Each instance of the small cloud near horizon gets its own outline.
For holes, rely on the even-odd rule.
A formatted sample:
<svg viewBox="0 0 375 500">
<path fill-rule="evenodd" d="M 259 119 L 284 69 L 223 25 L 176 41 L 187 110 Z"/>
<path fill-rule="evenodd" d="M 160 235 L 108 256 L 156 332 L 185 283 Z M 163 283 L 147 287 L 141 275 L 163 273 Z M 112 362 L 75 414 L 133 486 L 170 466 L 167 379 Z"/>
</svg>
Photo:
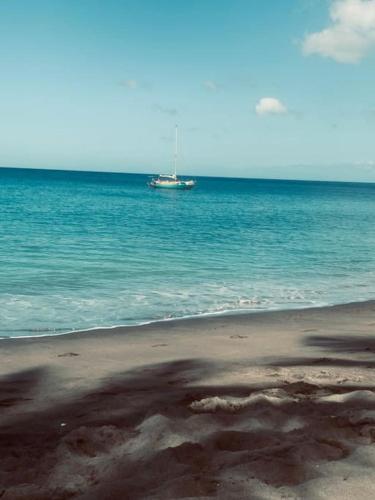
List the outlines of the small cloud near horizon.
<svg viewBox="0 0 375 500">
<path fill-rule="evenodd" d="M 218 84 L 212 80 L 205 80 L 203 83 L 204 88 L 209 91 L 212 92 L 216 92 L 219 88 Z"/>
<path fill-rule="evenodd" d="M 305 55 L 315 54 L 332 59 L 340 63 L 352 64 L 360 62 L 369 52 L 373 48 L 375 48 L 375 0 L 333 0 L 329 11 L 331 22 L 329 26 L 322 30 L 314 33 L 307 34 L 302 44 L 302 50 Z"/>
<path fill-rule="evenodd" d="M 259 100 L 255 107 L 256 114 L 259 116 L 270 115 L 275 115 L 286 114 L 288 110 L 286 106 L 279 100 L 273 97 L 264 97 Z"/>
<path fill-rule="evenodd" d="M 125 79 L 127 80 L 122 80 L 120 83 L 120 85 L 129 89 L 134 90 L 138 88 L 139 86 L 139 84 L 137 80 L 133 79 Z"/>
<path fill-rule="evenodd" d="M 162 136 L 161 135 L 160 140 L 167 143 L 172 143 L 174 142 L 174 138 L 170 136 Z"/>
<path fill-rule="evenodd" d="M 374 172 L 375 170 L 375 160 L 368 160 L 366 161 L 360 161 L 356 162 L 356 166 L 357 166 L 369 172 Z"/>
<path fill-rule="evenodd" d="M 154 104 L 154 109 L 164 114 L 166 114 L 172 116 L 176 116 L 178 113 L 177 109 L 173 108 L 171 108 L 159 105 L 160 104 L 156 104 L 155 106 Z"/>
</svg>

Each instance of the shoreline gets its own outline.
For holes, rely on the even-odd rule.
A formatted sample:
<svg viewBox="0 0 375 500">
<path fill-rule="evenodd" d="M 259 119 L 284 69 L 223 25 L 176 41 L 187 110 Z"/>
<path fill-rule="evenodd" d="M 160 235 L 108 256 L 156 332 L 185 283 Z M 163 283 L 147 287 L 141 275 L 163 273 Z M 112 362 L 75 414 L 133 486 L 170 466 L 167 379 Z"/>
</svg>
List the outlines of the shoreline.
<svg viewBox="0 0 375 500">
<path fill-rule="evenodd" d="M 205 313 L 174 318 L 161 319 L 145 321 L 135 325 L 126 325 L 98 326 L 85 329 L 70 330 L 65 332 L 55 333 L 47 333 L 39 335 L 5 336 L 0 336 L 0 341 L 36 339 L 74 335 L 86 335 L 94 333 L 117 331 L 125 332 L 130 329 L 141 329 L 152 326 L 161 326 L 167 323 L 177 324 L 181 322 L 200 321 L 210 320 L 216 318 L 227 318 L 229 322 L 232 318 L 234 320 L 238 317 L 245 317 L 249 320 L 254 316 L 271 315 L 281 313 L 291 313 L 300 311 L 323 310 L 340 308 L 357 307 L 361 305 L 370 306 L 375 304 L 375 299 L 366 299 L 358 301 L 353 301 L 344 303 L 295 307 L 279 308 L 255 311 L 245 310 L 223 311 L 211 313 Z"/>
<path fill-rule="evenodd" d="M 232 500 L 253 498 L 262 499 L 327 500 L 358 497 L 365 500 L 375 498 L 375 308 L 375 300 L 336 306 L 166 321 L 137 327 L 104 329 L 54 336 L 8 339 L 0 343 L 1 362 L 0 367 L 0 493 L 2 500 L 121 500 L 194 498 Z"/>
</svg>

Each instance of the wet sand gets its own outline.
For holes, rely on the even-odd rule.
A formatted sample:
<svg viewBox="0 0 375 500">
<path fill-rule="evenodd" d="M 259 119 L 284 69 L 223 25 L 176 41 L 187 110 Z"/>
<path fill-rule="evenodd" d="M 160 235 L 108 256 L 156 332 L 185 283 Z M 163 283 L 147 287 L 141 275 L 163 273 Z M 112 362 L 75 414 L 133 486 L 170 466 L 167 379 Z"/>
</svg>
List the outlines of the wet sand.
<svg viewBox="0 0 375 500">
<path fill-rule="evenodd" d="M 52 337 L 0 340 L 0 500 L 127 499 L 219 498 L 224 499 L 320 499 L 375 499 L 375 301 L 334 307 L 173 321 L 132 328 L 106 329 Z"/>
</svg>

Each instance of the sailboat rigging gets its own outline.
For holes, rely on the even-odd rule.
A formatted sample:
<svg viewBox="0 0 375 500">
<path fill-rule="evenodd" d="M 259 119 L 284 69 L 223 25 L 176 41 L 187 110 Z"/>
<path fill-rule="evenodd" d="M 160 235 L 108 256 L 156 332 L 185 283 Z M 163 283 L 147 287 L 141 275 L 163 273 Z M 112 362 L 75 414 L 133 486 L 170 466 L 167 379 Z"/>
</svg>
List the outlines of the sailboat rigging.
<svg viewBox="0 0 375 500">
<path fill-rule="evenodd" d="M 174 167 L 174 174 L 160 174 L 156 177 L 152 178 L 151 182 L 149 184 L 150 187 L 157 188 L 175 189 L 186 190 L 191 189 L 195 186 L 196 182 L 193 180 L 184 180 L 177 177 L 177 171 L 178 149 L 178 128 L 176 124 L 175 129 L 175 144 L 173 161 Z"/>
</svg>

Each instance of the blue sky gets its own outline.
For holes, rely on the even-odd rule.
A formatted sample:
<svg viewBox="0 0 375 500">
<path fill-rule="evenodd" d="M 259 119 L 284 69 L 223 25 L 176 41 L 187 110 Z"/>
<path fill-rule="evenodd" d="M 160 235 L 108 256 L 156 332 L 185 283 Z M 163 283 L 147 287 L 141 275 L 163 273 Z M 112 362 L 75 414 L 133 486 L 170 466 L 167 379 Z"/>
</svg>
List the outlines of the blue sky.
<svg viewBox="0 0 375 500">
<path fill-rule="evenodd" d="M 0 0 L 0 166 L 140 172 L 155 172 L 171 169 L 174 123 L 178 122 L 181 132 L 180 173 L 202 175 L 375 181 L 375 0 L 192 0 L 188 1 L 156 0 Z"/>
</svg>

